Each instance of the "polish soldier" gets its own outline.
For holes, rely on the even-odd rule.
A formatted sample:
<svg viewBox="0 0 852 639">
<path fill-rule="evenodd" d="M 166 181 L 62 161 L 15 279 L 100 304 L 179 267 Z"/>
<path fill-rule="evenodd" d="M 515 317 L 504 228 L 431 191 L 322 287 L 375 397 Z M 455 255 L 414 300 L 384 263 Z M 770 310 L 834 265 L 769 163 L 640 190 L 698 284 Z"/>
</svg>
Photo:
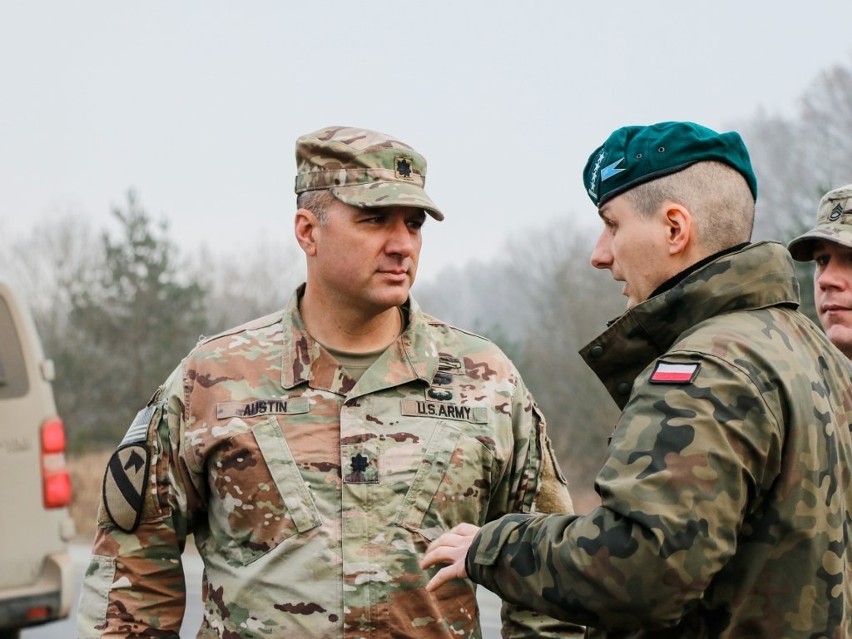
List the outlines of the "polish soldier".
<svg viewBox="0 0 852 639">
<path fill-rule="evenodd" d="M 298 138 L 294 234 L 306 257 L 307 277 L 283 310 L 199 342 L 137 416 L 108 465 L 91 564 L 85 578 L 78 615 L 79 637 L 177 637 L 185 607 L 181 554 L 191 533 L 203 563 L 203 619 L 197 638 L 241 638 L 480 637 L 475 585 L 460 578 L 439 594 L 425 590 L 431 574 L 417 565 L 431 539 L 465 521 L 479 526 L 508 513 L 573 512 L 566 484 L 554 458 L 541 413 L 515 367 L 492 342 L 426 315 L 409 295 L 417 270 L 424 221 L 445 217 L 424 190 L 426 160 L 407 144 L 378 132 L 335 125 Z M 505 637 L 564 636 L 576 627 L 506 604 L 503 617 Z"/>
<path fill-rule="evenodd" d="M 438 592 L 444 580 L 468 576 L 508 600 L 590 627 L 589 636 L 674 639 L 767 639 L 844 638 L 852 636 L 852 382 L 848 362 L 798 309 L 798 287 L 789 253 L 777 242 L 750 243 L 757 186 L 746 148 L 737 132 L 719 133 L 688 121 L 619 128 L 590 156 L 583 173 L 586 189 L 604 225 L 592 254 L 592 263 L 623 283 L 628 310 L 580 352 L 623 411 L 613 432 L 607 458 L 595 482 L 602 504 L 585 516 L 511 514 L 480 528 L 465 523 L 432 543 L 422 564 L 449 563 L 429 585 Z"/>
</svg>

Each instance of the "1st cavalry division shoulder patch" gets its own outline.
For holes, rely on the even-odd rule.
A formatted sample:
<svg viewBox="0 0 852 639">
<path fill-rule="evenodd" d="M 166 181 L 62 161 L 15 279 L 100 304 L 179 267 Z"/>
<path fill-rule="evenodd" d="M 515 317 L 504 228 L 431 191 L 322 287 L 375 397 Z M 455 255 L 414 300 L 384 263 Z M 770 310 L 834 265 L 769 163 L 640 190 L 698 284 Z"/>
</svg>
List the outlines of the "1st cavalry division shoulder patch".
<svg viewBox="0 0 852 639">
<path fill-rule="evenodd" d="M 149 423 L 155 412 L 155 406 L 148 406 L 137 414 L 120 446 L 112 455 L 107 466 L 103 483 L 103 501 L 106 512 L 117 527 L 125 532 L 131 532 L 137 528 L 141 518 L 148 479 L 150 460 L 150 453 L 145 443 Z"/>
</svg>

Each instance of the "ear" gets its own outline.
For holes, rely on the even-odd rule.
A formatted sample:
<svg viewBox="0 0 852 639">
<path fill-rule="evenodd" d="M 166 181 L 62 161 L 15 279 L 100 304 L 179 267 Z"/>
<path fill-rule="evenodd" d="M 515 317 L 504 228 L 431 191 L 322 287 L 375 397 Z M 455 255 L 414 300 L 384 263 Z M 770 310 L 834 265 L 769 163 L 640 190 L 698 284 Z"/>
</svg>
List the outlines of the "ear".
<svg viewBox="0 0 852 639">
<path fill-rule="evenodd" d="M 664 214 L 664 221 L 667 231 L 667 243 L 670 255 L 683 255 L 687 252 L 694 240 L 693 236 L 694 230 L 692 222 L 692 216 L 688 209 L 678 204 L 669 202 L 666 206 Z"/>
<path fill-rule="evenodd" d="M 316 234 L 319 227 L 319 221 L 312 211 L 303 208 L 296 211 L 294 222 L 294 228 L 295 238 L 306 255 L 311 256 L 316 255 Z"/>
</svg>

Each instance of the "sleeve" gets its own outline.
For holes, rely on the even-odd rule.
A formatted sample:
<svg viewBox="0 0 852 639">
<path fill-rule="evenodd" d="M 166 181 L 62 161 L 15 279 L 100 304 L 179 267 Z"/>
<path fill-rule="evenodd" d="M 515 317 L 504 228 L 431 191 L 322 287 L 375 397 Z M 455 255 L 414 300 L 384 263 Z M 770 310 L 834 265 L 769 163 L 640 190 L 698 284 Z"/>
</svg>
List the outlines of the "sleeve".
<svg viewBox="0 0 852 639">
<path fill-rule="evenodd" d="M 516 487 L 513 511 L 518 512 L 545 512 L 573 514 L 573 506 L 565 478 L 560 468 L 547 433 L 545 419 L 528 390 L 521 383 L 513 401 L 513 413 L 515 440 L 515 467 L 512 473 L 516 479 L 511 483 Z M 517 639 L 537 637 L 581 637 L 585 631 L 582 626 L 559 620 L 533 610 L 525 605 L 524 601 L 509 602 L 504 599 L 501 609 L 503 636 Z"/>
<path fill-rule="evenodd" d="M 185 606 L 185 585 L 181 556 L 191 524 L 189 514 L 198 501 L 197 493 L 181 460 L 179 443 L 183 424 L 182 380 L 179 368 L 139 414 L 110 460 L 104 476 L 103 490 L 91 560 L 83 580 L 77 615 L 79 639 L 138 636 L 178 637 Z"/>
<path fill-rule="evenodd" d="M 691 603 L 701 598 L 709 583 L 732 556 L 750 497 L 767 488 L 776 472 L 784 437 L 776 417 L 748 376 L 739 369 L 709 355 L 682 356 L 682 363 L 698 364 L 697 376 L 691 382 L 678 385 L 649 383 L 650 371 L 641 376 L 613 434 L 608 458 L 596 481 L 602 505 L 586 516 L 510 515 L 483 527 L 466 556 L 469 577 L 510 601 L 522 603 L 555 617 L 606 629 L 664 628 L 677 623 Z"/>
</svg>

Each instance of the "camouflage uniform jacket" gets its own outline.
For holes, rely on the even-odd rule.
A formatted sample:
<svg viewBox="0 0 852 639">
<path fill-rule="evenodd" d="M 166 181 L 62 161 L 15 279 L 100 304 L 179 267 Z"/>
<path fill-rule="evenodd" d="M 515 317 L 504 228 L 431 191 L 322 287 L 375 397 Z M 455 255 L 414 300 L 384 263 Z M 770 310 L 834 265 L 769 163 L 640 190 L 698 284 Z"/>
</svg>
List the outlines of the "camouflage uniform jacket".
<svg viewBox="0 0 852 639">
<path fill-rule="evenodd" d="M 483 527 L 466 557 L 470 577 L 501 595 L 564 619 L 595 626 L 603 637 L 756 638 L 852 637 L 852 549 L 850 545 L 852 382 L 846 360 L 798 309 L 798 289 L 789 255 L 781 245 L 761 242 L 716 258 L 669 289 L 628 310 L 581 352 L 623 410 L 611 439 L 608 457 L 595 482 L 602 504 L 583 518 L 512 515 Z"/>
<path fill-rule="evenodd" d="M 102 504 L 91 564 L 85 579 L 78 616 L 80 637 L 177 637 L 185 602 L 181 554 L 188 533 L 193 535 L 205 569 L 202 587 L 204 618 L 197 638 L 302 637 L 480 637 L 475 585 L 461 579 L 442 592 L 431 594 L 423 588 L 431 575 L 417 565 L 430 540 L 463 521 L 480 525 L 509 512 L 534 512 L 544 492 L 560 507 L 573 513 L 564 479 L 554 461 L 543 418 L 511 362 L 493 343 L 426 316 L 410 300 L 408 328 L 355 383 L 323 347 L 308 336 L 298 311 L 298 291 L 285 310 L 200 342 L 149 404 L 154 413 L 141 429 L 150 455 L 149 483 L 137 528 L 128 533 L 114 526 Z M 505 637 L 558 636 L 571 625 L 504 605 Z"/>
</svg>

